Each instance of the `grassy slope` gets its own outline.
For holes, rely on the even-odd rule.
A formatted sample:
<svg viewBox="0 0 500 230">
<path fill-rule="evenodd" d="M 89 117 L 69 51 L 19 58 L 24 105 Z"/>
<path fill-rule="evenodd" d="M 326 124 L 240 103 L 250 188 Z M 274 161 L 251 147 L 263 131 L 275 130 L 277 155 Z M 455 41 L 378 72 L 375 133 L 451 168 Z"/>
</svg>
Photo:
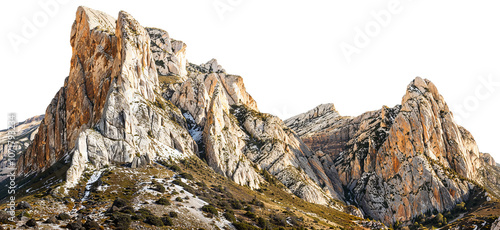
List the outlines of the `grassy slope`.
<svg viewBox="0 0 500 230">
<path fill-rule="evenodd" d="M 278 182 L 270 183 L 263 185 L 261 190 L 257 191 L 250 190 L 249 188 L 240 186 L 220 175 L 210 170 L 206 164 L 197 159 L 191 159 L 184 164 L 184 169 L 191 174 L 197 179 L 206 182 L 208 187 L 215 186 L 220 186 L 226 189 L 226 194 L 232 194 L 232 197 L 236 197 L 240 200 L 247 202 L 251 202 L 254 198 L 263 202 L 265 208 L 257 211 L 258 215 L 262 217 L 268 218 L 270 214 L 279 213 L 286 213 L 290 215 L 294 215 L 299 218 L 303 218 L 304 227 L 320 229 L 323 228 L 338 227 L 355 228 L 355 224 L 352 221 L 361 219 L 325 206 L 309 203 L 284 190 L 285 186 Z M 216 203 L 214 201 L 208 203 Z M 247 218 L 250 223 L 252 221 Z"/>
<path fill-rule="evenodd" d="M 231 209 L 238 221 L 257 226 L 259 222 L 264 222 L 274 229 L 282 228 L 287 229 L 313 228 L 318 229 L 357 229 L 356 225 L 352 222 L 358 218 L 330 208 L 309 203 L 284 190 L 284 186 L 275 180 L 264 185 L 262 190 L 258 191 L 251 190 L 247 187 L 240 186 L 213 171 L 200 159 L 195 157 L 178 164 L 164 165 L 156 163 L 145 168 L 135 169 L 120 167 L 110 168 L 104 171 L 100 180 L 107 188 L 103 191 L 93 191 L 86 202 L 79 200 L 84 196 L 85 185 L 93 172 L 85 172 L 81 181 L 76 187 L 68 190 L 67 195 L 63 195 L 64 186 L 54 189 L 54 185 L 43 188 L 34 193 L 16 197 L 18 202 L 23 200 L 33 205 L 32 209 L 24 215 L 40 220 L 65 212 L 77 211 L 87 216 L 95 217 L 102 226 L 107 227 L 113 226 L 109 216 L 97 217 L 111 207 L 112 202 L 117 198 L 122 198 L 132 202 L 136 210 L 140 207 L 146 207 L 159 217 L 174 210 L 182 216 L 173 219 L 174 227 L 178 229 L 197 227 L 206 227 L 204 223 L 193 221 L 192 225 L 185 225 L 183 219 L 190 218 L 188 212 L 182 211 L 187 208 L 182 203 L 176 203 L 174 198 L 190 192 L 196 194 L 191 199 L 198 198 L 216 207 L 220 215 L 213 220 L 221 219 L 224 212 Z M 171 181 L 180 175 L 188 178 L 183 191 L 176 190 L 172 184 L 164 183 L 166 189 L 165 193 L 151 192 L 143 192 L 149 188 L 153 188 L 157 183 L 152 180 L 161 179 L 165 181 Z M 165 207 L 153 203 L 161 197 L 169 199 L 176 205 Z M 132 229 L 140 226 L 155 229 L 166 229 L 167 227 L 154 227 L 141 221 L 132 222 Z M 241 204 L 239 208 L 232 206 L 234 202 Z M 62 222 L 57 226 L 64 226 L 70 222 Z M 295 225 L 286 224 L 287 220 Z M 0 208 L 6 208 L 5 202 Z M 41 187 L 36 183 L 33 187 Z M 248 212 L 255 214 L 255 216 L 248 214 Z M 204 214 L 209 218 L 210 214 Z M 51 226 L 45 226 L 48 230 Z"/>
</svg>

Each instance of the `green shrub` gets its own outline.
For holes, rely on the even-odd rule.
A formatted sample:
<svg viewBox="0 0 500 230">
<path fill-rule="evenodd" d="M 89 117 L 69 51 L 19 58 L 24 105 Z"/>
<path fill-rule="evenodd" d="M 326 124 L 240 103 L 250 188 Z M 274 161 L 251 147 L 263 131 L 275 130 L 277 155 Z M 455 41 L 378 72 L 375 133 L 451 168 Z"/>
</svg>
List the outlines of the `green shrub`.
<svg viewBox="0 0 500 230">
<path fill-rule="evenodd" d="M 250 211 L 247 211 L 244 215 L 248 217 L 248 218 L 255 219 L 256 218 L 256 214 Z"/>
<path fill-rule="evenodd" d="M 151 225 L 156 226 L 163 226 L 164 224 L 163 225 L 163 220 L 161 218 L 154 215 L 149 215 L 151 216 L 147 216 L 144 222 Z"/>
<path fill-rule="evenodd" d="M 467 210 L 466 206 L 465 208 L 465 204 L 466 203 L 462 202 L 458 204 L 457 204 L 455 208 L 455 211 L 458 212 L 463 212 Z"/>
<path fill-rule="evenodd" d="M 161 193 L 164 193 L 166 190 L 164 186 L 160 184 L 156 184 L 155 189 L 153 189 Z"/>
<path fill-rule="evenodd" d="M 161 220 L 165 226 L 172 226 L 173 224 L 173 222 L 169 216 L 163 216 L 161 219 Z"/>
<path fill-rule="evenodd" d="M 144 216 L 146 216 L 153 215 L 151 211 L 145 208 L 141 208 L 138 210 L 138 214 L 139 213 Z"/>
<path fill-rule="evenodd" d="M 128 201 L 124 199 L 120 198 L 118 198 L 113 202 L 113 206 L 120 208 L 127 206 L 128 206 Z"/>
<path fill-rule="evenodd" d="M 159 199 L 156 201 L 157 204 L 162 205 L 171 205 L 170 201 L 166 198 L 163 197 Z"/>
<path fill-rule="evenodd" d="M 203 188 L 207 188 L 207 185 L 203 182 L 196 182 L 195 184 L 200 187 Z"/>
<path fill-rule="evenodd" d="M 243 206 L 240 202 L 241 201 L 236 200 L 232 200 L 230 201 L 231 205 L 231 206 L 233 209 L 240 210 L 244 207 Z"/>
<path fill-rule="evenodd" d="M 272 214 L 270 217 L 272 221 L 275 225 L 282 226 L 286 226 L 287 224 L 286 217 L 284 215 L 280 214 Z"/>
<path fill-rule="evenodd" d="M 177 165 L 170 165 L 169 167 L 172 171 L 179 172 L 181 171 L 181 168 Z"/>
<path fill-rule="evenodd" d="M 154 215 L 150 210 L 143 208 L 141 208 L 136 212 L 134 216 L 132 216 L 132 219 L 142 221 L 146 220 L 149 217 Z"/>
<path fill-rule="evenodd" d="M 123 208 L 119 211 L 122 213 L 129 214 L 134 214 L 135 211 L 133 207 L 129 206 L 127 206 Z"/>
<path fill-rule="evenodd" d="M 194 194 L 196 190 L 192 187 L 183 182 L 179 179 L 177 179 L 179 178 L 175 179 L 172 183 L 180 186 L 184 188 L 183 189 L 192 194 Z"/>
<path fill-rule="evenodd" d="M 226 211 L 223 215 L 227 220 L 233 223 L 236 222 L 236 218 L 233 211 L 231 210 L 226 210 Z"/>
<path fill-rule="evenodd" d="M 251 212 L 255 212 L 255 209 L 251 206 L 247 206 L 247 208 L 246 206 L 244 210 L 247 211 Z"/>
<path fill-rule="evenodd" d="M 233 223 L 234 227 L 238 230 L 259 230 L 259 228 L 249 224 L 245 222 L 235 222 L 237 223 Z"/>
<path fill-rule="evenodd" d="M 263 202 L 258 200 L 255 198 L 251 201 L 251 204 L 258 206 L 262 208 L 264 207 L 264 203 Z"/>
<path fill-rule="evenodd" d="M 116 213 L 112 215 L 113 221 L 113 222 L 116 228 L 117 229 L 128 230 L 132 221 L 130 215 L 125 214 L 121 213 Z"/>
<path fill-rule="evenodd" d="M 217 210 L 214 206 L 210 205 L 205 205 L 200 209 L 204 212 L 212 214 L 216 216 L 218 215 L 218 211 Z"/>
<path fill-rule="evenodd" d="M 174 218 L 178 217 L 178 213 L 174 211 L 170 211 L 172 212 L 169 212 L 169 217 Z"/>
<path fill-rule="evenodd" d="M 181 170 L 179 166 L 170 164 L 167 162 L 163 160 L 159 161 L 158 163 L 171 170 L 175 172 L 181 172 Z"/>
<path fill-rule="evenodd" d="M 191 174 L 184 172 L 180 173 L 180 175 L 181 177 L 186 179 L 189 180 L 194 180 L 194 178 Z"/>
<path fill-rule="evenodd" d="M 260 217 L 258 217 L 257 220 L 257 225 L 263 229 L 268 230 L 272 230 L 272 227 L 270 223 L 267 219 Z"/>
</svg>

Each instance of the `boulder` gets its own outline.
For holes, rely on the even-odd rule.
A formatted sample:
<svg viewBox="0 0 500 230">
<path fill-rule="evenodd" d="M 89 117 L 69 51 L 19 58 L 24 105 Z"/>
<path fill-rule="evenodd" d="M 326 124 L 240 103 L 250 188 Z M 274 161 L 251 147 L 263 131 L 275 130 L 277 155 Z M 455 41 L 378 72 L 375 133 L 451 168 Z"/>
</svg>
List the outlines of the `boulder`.
<svg viewBox="0 0 500 230">
<path fill-rule="evenodd" d="M 46 218 L 48 219 L 44 221 L 44 223 L 51 224 L 59 224 L 59 220 L 54 216 L 48 218 Z"/>
<path fill-rule="evenodd" d="M 31 205 L 27 202 L 26 201 L 22 201 L 18 203 L 16 207 L 17 210 L 31 209 Z"/>
<path fill-rule="evenodd" d="M 25 224 L 26 226 L 31 227 L 36 227 L 38 225 L 35 219 L 31 218 L 33 219 L 29 219 Z"/>
</svg>

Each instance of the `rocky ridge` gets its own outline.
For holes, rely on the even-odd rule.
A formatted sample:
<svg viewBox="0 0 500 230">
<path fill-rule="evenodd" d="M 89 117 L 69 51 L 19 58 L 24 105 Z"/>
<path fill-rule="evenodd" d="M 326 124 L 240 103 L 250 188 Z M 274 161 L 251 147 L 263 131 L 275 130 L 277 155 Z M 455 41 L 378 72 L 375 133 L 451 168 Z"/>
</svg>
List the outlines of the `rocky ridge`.
<svg viewBox="0 0 500 230">
<path fill-rule="evenodd" d="M 70 73 L 63 86 L 48 107 L 38 133 L 17 164 L 17 175 L 27 176 L 43 172 L 58 162 L 69 166 L 65 180 L 70 187 L 76 185 L 84 171 L 97 171 L 111 165 L 127 164 L 133 167 L 142 167 L 158 159 L 172 160 L 200 155 L 217 172 L 240 184 L 256 190 L 265 181 L 263 170 L 278 178 L 290 192 L 310 202 L 340 207 L 333 199 L 342 199 L 341 188 L 332 184 L 327 175 L 335 172 L 322 170 L 314 159 L 308 160 L 313 154 L 294 132 L 287 128 L 279 118 L 258 112 L 257 104 L 246 91 L 242 77 L 226 73 L 215 59 L 200 65 L 188 63 L 185 55 L 187 46 L 182 42 L 171 38 L 166 31 L 154 28 L 144 28 L 131 16 L 122 10 L 116 19 L 102 12 L 79 6 L 71 34 L 72 57 Z"/>
<path fill-rule="evenodd" d="M 295 134 L 288 129 L 279 118 L 258 112 L 257 104 L 246 91 L 242 77 L 225 73 L 216 60 L 212 59 L 208 63 L 198 66 L 191 63 L 188 69 L 189 77 L 185 82 L 169 86 L 176 89 L 169 99 L 184 112 L 187 119 L 192 121 L 193 129 L 197 130 L 201 137 L 198 141 L 201 150 L 209 165 L 216 171 L 230 178 L 241 185 L 246 185 L 252 188 L 259 188 L 264 179 L 261 174 L 261 170 L 266 170 L 279 179 L 294 194 L 308 201 L 323 204 L 330 204 L 332 198 L 338 198 L 338 193 L 334 190 L 323 189 L 318 186 L 320 180 L 317 176 L 313 165 L 306 159 L 311 153 Z"/>
<path fill-rule="evenodd" d="M 194 155 L 197 150 L 196 144 L 192 139 L 186 129 L 187 125 L 180 111 L 163 99 L 157 90 L 159 86 L 157 71 L 150 46 L 149 34 L 134 18 L 121 10 L 117 20 L 102 12 L 79 6 L 71 34 L 71 42 L 73 53 L 69 77 L 48 108 L 44 119 L 32 144 L 18 162 L 17 173 L 24 176 L 45 170 L 60 160 L 70 161 L 71 165 L 65 176 L 69 185 L 76 183 L 87 166 L 91 168 L 98 169 L 114 163 L 129 163 L 135 167 L 139 167 L 158 157 L 171 157 L 176 158 Z"/>
<path fill-rule="evenodd" d="M 12 141 L 16 144 L 14 145 L 8 145 L 9 137 L 8 130 L 1 130 L 0 133 L 0 182 L 4 180 L 11 171 L 12 171 L 17 161 L 17 157 L 23 153 L 32 142 L 38 130 L 39 125 L 44 116 L 40 114 L 39 116 L 35 116 L 24 121 L 16 124 L 15 133 L 15 137 Z M 14 154 L 15 158 L 9 158 L 8 155 L 9 153 L 8 148 L 13 146 Z M 9 159 L 13 159 L 15 160 L 9 163 Z M 10 165 L 12 162 L 14 165 Z"/>
<path fill-rule="evenodd" d="M 434 210 L 441 212 L 453 208 L 455 204 L 467 200 L 471 190 L 476 186 L 470 182 L 479 178 L 477 170 L 483 166 L 477 146 L 469 132 L 455 123 L 446 103 L 432 82 L 418 77 L 409 84 L 401 105 L 392 108 L 384 107 L 380 110 L 365 113 L 355 118 L 334 117 L 319 124 L 315 122 L 320 118 L 307 115 L 319 110 L 322 106 L 302 115 L 286 120 L 285 123 L 296 131 L 321 161 L 324 168 L 336 168 L 340 181 L 346 192 L 346 201 L 356 205 L 368 216 L 382 221 L 387 224 L 408 221 L 423 213 Z"/>
<path fill-rule="evenodd" d="M 496 163 L 486 155 L 479 153 L 473 137 L 468 131 L 454 123 L 452 115 L 442 97 L 430 81 L 418 78 L 410 83 L 401 105 L 365 113 L 356 117 L 341 117 L 332 104 L 322 105 L 307 113 L 292 118 L 284 122 L 277 117 L 260 112 L 255 101 L 246 90 L 241 76 L 229 74 L 213 59 L 202 65 L 188 63 L 186 56 L 187 45 L 170 37 L 165 30 L 143 27 L 128 13 L 121 11 L 116 19 L 102 12 L 79 6 L 71 34 L 72 55 L 70 73 L 62 87 L 51 102 L 32 142 L 17 163 L 17 175 L 25 178 L 42 174 L 58 163 L 65 165 L 65 189 L 87 183 L 84 187 L 85 196 L 76 198 L 84 201 L 104 171 L 123 170 L 133 174 L 129 168 L 141 168 L 146 171 L 179 164 L 189 170 L 189 164 L 179 163 L 200 158 L 214 171 L 238 184 L 264 193 L 270 183 L 309 202 L 325 205 L 359 216 L 374 218 L 389 224 L 399 221 L 410 221 L 418 215 L 430 211 L 444 211 L 467 199 L 477 186 L 476 181 L 493 188 L 499 184 L 494 180 L 482 181 Z M 352 205 L 346 207 L 342 201 Z M 220 187 L 216 191 L 224 193 Z"/>
</svg>

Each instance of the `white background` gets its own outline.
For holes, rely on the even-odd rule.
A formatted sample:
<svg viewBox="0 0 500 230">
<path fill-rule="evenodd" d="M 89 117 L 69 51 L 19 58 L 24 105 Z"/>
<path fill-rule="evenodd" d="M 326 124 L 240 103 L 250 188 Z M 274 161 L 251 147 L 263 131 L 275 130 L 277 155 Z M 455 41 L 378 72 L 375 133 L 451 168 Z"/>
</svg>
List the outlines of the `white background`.
<svg viewBox="0 0 500 230">
<path fill-rule="evenodd" d="M 410 81 L 419 75 L 434 82 L 454 113 L 459 123 L 472 132 L 482 152 L 489 152 L 500 162 L 499 131 L 500 72 L 498 68 L 500 61 L 500 4 L 495 1 L 426 1 L 422 0 L 378 1 L 313 1 L 216 0 L 108 1 L 79 1 L 33 0 L 29 1 L 5 1 L 0 8 L 0 59 L 2 76 L 0 82 L 0 128 L 7 128 L 7 112 L 17 112 L 19 121 L 43 113 L 69 73 L 71 50 L 69 38 L 77 7 L 83 5 L 106 12 L 116 18 L 120 9 L 130 12 L 142 25 L 166 29 L 173 38 L 184 41 L 188 46 L 188 61 L 199 64 L 215 57 L 227 72 L 243 76 L 247 89 L 256 100 L 261 111 L 274 114 L 284 119 L 306 111 L 322 103 L 333 103 L 343 116 L 356 116 L 366 111 L 379 109 L 384 105 L 393 106 L 400 103 Z M 342 43 L 356 47 L 354 40 L 362 34 L 371 33 L 348 62 L 341 49 Z M 31 34 L 23 33 L 23 28 L 30 24 L 36 24 Z M 382 15 L 385 11 L 391 16 L 380 23 L 375 15 Z M 15 36 L 23 38 L 22 44 L 15 45 L 11 40 Z M 55 7 L 43 8 L 44 3 L 55 3 Z M 490 77 L 495 83 L 482 83 Z M 395 6 L 396 12 L 389 12 Z"/>
</svg>

